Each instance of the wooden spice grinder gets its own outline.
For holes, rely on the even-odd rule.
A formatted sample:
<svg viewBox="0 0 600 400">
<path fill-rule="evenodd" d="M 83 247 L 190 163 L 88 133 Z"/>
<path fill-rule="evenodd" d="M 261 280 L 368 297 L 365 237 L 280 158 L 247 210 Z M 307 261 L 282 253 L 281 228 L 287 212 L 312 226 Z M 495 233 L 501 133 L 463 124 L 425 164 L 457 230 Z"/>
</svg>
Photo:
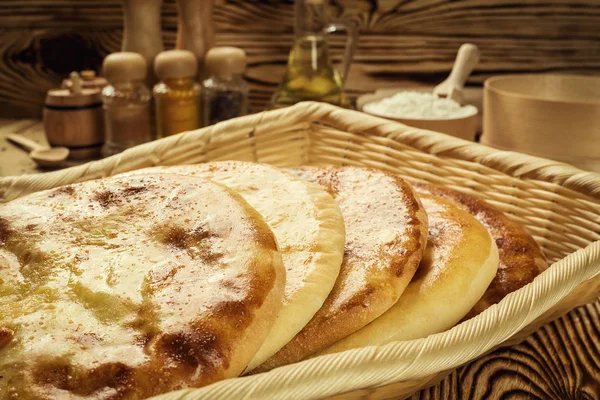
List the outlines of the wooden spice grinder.
<svg viewBox="0 0 600 400">
<path fill-rule="evenodd" d="M 82 160 L 98 157 L 104 140 L 104 122 L 101 93 L 100 89 L 84 88 L 78 73 L 74 72 L 70 76 L 72 84 L 70 89 L 53 89 L 48 91 L 45 101 L 43 116 L 44 127 L 49 144 L 54 147 L 67 147 L 70 151 L 69 159 Z"/>
<path fill-rule="evenodd" d="M 157 54 L 163 51 L 163 46 L 161 26 L 161 12 L 162 0 L 123 0 L 124 26 L 122 45 L 121 51 L 138 53 L 144 57 L 147 63 L 146 85 L 152 87 L 156 81 L 152 69 L 153 61 Z M 207 0 L 202 0 L 198 3 L 202 3 Z"/>
<path fill-rule="evenodd" d="M 203 71 L 205 57 L 208 50 L 214 46 L 215 42 L 215 31 L 213 17 L 214 0 L 177 0 L 178 20 L 178 24 L 176 44 L 176 49 L 183 49 L 191 51 L 197 58 L 201 77 L 206 74 Z"/>
</svg>

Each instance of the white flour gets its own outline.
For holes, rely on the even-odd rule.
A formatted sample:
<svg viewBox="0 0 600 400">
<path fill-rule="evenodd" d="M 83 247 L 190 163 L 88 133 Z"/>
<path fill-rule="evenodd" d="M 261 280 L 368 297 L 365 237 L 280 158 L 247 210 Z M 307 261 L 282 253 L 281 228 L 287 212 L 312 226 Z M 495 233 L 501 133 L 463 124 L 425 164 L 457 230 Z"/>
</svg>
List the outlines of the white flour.
<svg viewBox="0 0 600 400">
<path fill-rule="evenodd" d="M 451 99 L 445 98 L 439 98 L 433 94 L 425 92 L 403 91 L 392 96 L 375 102 L 369 103 L 363 107 L 364 111 L 370 113 L 393 118 L 426 119 L 450 119 L 466 117 L 476 113 L 476 107 L 469 105 L 463 106 Z"/>
</svg>

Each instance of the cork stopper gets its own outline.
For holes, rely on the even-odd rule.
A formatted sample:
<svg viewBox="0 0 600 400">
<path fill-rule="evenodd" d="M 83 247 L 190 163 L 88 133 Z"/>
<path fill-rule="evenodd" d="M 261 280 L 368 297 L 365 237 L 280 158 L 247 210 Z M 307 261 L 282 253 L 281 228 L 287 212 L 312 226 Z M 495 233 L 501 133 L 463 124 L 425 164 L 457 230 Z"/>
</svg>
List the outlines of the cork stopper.
<svg viewBox="0 0 600 400">
<path fill-rule="evenodd" d="M 241 74 L 245 71 L 247 62 L 246 59 L 246 53 L 242 49 L 234 47 L 214 47 L 208 51 L 205 60 L 205 65 L 207 70 L 210 74 L 225 78 L 229 78 L 235 74 Z"/>
<path fill-rule="evenodd" d="M 158 53 L 154 61 L 154 71 L 157 77 L 162 80 L 166 79 L 187 78 L 196 76 L 198 68 L 198 64 L 197 59 L 193 53 L 187 50 L 169 50 Z"/>
<path fill-rule="evenodd" d="M 129 52 L 118 52 L 108 55 L 103 62 L 103 74 L 108 81 L 112 84 L 119 83 L 123 83 L 131 81 L 140 81 L 145 79 L 147 74 L 147 63 L 143 56 L 137 53 Z"/>
</svg>

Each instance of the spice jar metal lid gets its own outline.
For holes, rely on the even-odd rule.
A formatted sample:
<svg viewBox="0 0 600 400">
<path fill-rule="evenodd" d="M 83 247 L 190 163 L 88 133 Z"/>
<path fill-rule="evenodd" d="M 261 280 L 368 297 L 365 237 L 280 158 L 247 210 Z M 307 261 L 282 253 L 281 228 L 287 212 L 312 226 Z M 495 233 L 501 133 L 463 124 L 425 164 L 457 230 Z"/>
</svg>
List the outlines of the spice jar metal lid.
<svg viewBox="0 0 600 400">
<path fill-rule="evenodd" d="M 235 74 L 241 74 L 245 71 L 247 63 L 246 54 L 242 49 L 235 47 L 214 47 L 208 51 L 205 60 L 205 66 L 209 73 L 221 77 L 228 78 Z"/>
<path fill-rule="evenodd" d="M 196 56 L 191 52 L 187 50 L 169 50 L 158 53 L 154 61 L 154 71 L 158 78 L 162 80 L 167 79 L 195 77 L 198 69 L 198 62 Z"/>
<path fill-rule="evenodd" d="M 144 80 L 147 74 L 147 63 L 144 57 L 138 53 L 130 52 L 117 52 L 108 55 L 103 62 L 103 74 L 108 81 L 112 84 Z"/>
</svg>

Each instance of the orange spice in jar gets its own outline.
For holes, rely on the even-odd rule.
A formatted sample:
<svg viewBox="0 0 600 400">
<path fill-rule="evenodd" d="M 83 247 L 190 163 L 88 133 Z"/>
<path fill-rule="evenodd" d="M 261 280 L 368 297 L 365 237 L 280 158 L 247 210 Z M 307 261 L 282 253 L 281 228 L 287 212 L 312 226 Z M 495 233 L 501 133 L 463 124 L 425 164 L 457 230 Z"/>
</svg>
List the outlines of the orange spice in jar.
<svg viewBox="0 0 600 400">
<path fill-rule="evenodd" d="M 169 136 L 182 132 L 196 129 L 201 126 L 200 114 L 201 106 L 201 87 L 195 80 L 198 68 L 197 59 L 192 52 L 185 50 L 170 50 L 159 53 L 155 59 L 154 64 L 155 73 L 161 81 L 153 88 L 156 110 L 156 129 L 158 138 Z"/>
<path fill-rule="evenodd" d="M 103 66 L 103 73 L 110 84 L 103 89 L 102 94 L 104 105 L 106 133 L 105 143 L 102 152 L 104 156 L 109 156 L 120 152 L 126 149 L 151 140 L 150 110 L 151 96 L 149 89 L 143 84 L 147 74 L 147 62 L 140 54 L 129 52 L 119 52 L 111 54 L 104 59 Z"/>
</svg>

